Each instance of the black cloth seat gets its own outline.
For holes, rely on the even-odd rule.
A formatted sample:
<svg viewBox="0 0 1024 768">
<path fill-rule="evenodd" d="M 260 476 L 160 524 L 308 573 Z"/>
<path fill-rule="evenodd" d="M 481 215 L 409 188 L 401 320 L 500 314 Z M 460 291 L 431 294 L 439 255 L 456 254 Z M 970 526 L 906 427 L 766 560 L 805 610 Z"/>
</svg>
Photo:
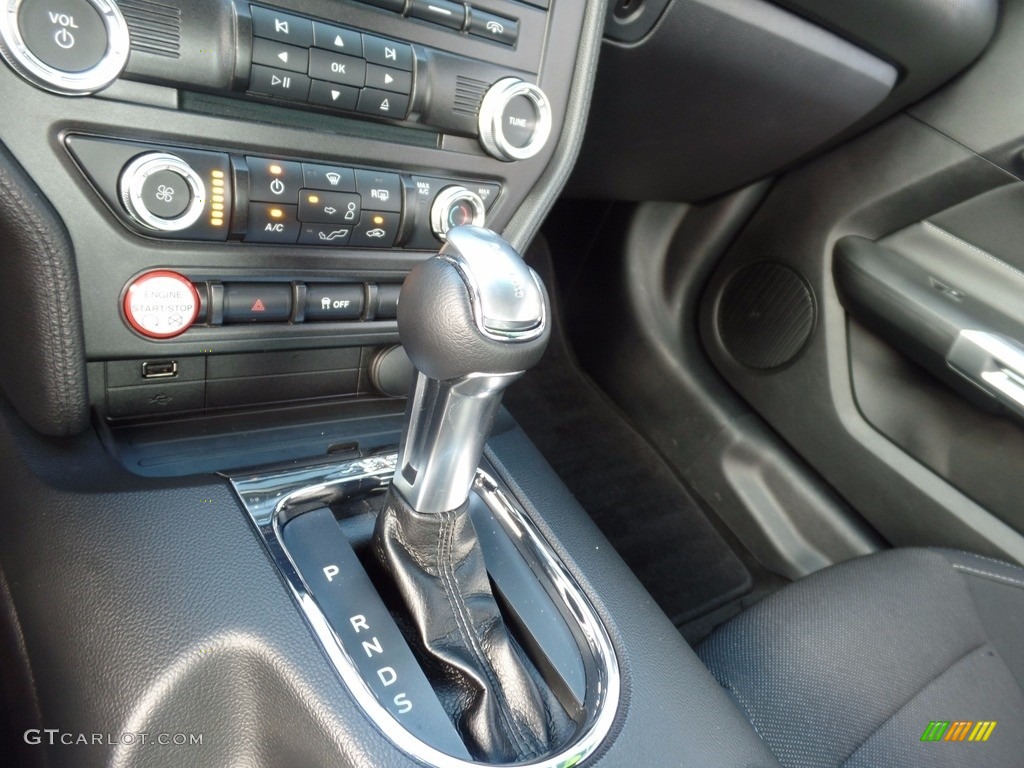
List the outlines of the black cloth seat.
<svg viewBox="0 0 1024 768">
<path fill-rule="evenodd" d="M 790 585 L 719 628 L 698 647 L 698 654 L 786 768 L 945 766 L 1024 768 L 1024 569 L 987 558 L 951 550 L 896 549 L 842 563 Z M 957 722 L 967 722 L 965 740 L 921 741 L 931 722 L 949 722 L 948 734 Z M 986 742 L 968 741 L 978 722 L 997 722 Z"/>
</svg>

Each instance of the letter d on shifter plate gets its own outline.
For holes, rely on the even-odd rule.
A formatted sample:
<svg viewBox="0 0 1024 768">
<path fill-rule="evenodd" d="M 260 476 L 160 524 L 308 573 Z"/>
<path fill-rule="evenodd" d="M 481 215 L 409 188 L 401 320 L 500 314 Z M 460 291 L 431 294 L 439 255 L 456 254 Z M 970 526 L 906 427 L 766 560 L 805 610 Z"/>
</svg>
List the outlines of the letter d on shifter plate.
<svg viewBox="0 0 1024 768">
<path fill-rule="evenodd" d="M 281 534 L 283 543 L 303 581 L 364 681 L 384 708 L 409 731 L 423 741 L 452 756 L 470 760 L 469 754 L 395 623 L 330 510 L 322 508 L 298 515 L 285 525 Z M 364 643 L 372 644 L 372 654 L 365 653 Z"/>
</svg>

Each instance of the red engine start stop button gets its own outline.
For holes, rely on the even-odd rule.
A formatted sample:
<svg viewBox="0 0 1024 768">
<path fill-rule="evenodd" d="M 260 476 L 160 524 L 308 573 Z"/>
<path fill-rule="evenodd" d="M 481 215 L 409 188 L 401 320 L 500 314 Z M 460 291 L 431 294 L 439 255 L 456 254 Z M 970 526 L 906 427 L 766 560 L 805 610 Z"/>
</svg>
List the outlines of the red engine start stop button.
<svg viewBox="0 0 1024 768">
<path fill-rule="evenodd" d="M 186 277 L 168 270 L 155 270 L 139 276 L 129 285 L 124 298 L 123 308 L 125 317 L 133 329 L 147 337 L 161 339 L 175 337 L 187 330 L 194 322 L 199 312 L 200 298 L 194 286 Z"/>
</svg>

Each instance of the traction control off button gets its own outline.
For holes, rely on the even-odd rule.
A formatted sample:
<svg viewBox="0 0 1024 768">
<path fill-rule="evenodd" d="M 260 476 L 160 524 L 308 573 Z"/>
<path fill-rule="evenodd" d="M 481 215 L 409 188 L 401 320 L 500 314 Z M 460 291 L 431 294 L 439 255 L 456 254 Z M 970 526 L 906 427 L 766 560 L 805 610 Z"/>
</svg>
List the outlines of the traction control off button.
<svg viewBox="0 0 1024 768">
<path fill-rule="evenodd" d="M 199 312 L 200 304 L 199 295 L 192 283 L 184 276 L 168 270 L 155 270 L 144 274 L 130 283 L 124 297 L 123 309 L 126 320 L 133 329 L 145 336 L 156 339 L 172 338 L 186 331 L 194 322 Z"/>
</svg>

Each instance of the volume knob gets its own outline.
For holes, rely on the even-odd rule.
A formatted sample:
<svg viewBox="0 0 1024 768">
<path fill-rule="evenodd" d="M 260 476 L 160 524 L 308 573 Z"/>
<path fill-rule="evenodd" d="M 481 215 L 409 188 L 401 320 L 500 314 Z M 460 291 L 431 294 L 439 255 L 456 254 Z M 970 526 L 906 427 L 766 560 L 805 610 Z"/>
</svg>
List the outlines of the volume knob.
<svg viewBox="0 0 1024 768">
<path fill-rule="evenodd" d="M 4 0 L 0 15 L 0 54 L 17 73 L 40 88 L 63 95 L 87 95 L 105 88 L 115 81 L 126 65 L 130 52 L 130 35 L 128 25 L 117 4 L 111 0 Z"/>
<path fill-rule="evenodd" d="M 206 190 L 202 179 L 190 165 L 177 156 L 162 152 L 151 152 L 139 156 L 126 166 L 121 175 L 119 188 L 123 205 L 132 218 L 148 229 L 163 232 L 176 232 L 192 226 L 202 215 L 206 202 Z"/>
<path fill-rule="evenodd" d="M 478 125 L 481 143 L 492 156 L 505 161 L 529 159 L 539 153 L 547 143 L 552 127 L 552 114 L 549 100 L 539 87 L 515 77 L 507 77 L 493 84 L 483 98 L 479 112 Z"/>
</svg>

